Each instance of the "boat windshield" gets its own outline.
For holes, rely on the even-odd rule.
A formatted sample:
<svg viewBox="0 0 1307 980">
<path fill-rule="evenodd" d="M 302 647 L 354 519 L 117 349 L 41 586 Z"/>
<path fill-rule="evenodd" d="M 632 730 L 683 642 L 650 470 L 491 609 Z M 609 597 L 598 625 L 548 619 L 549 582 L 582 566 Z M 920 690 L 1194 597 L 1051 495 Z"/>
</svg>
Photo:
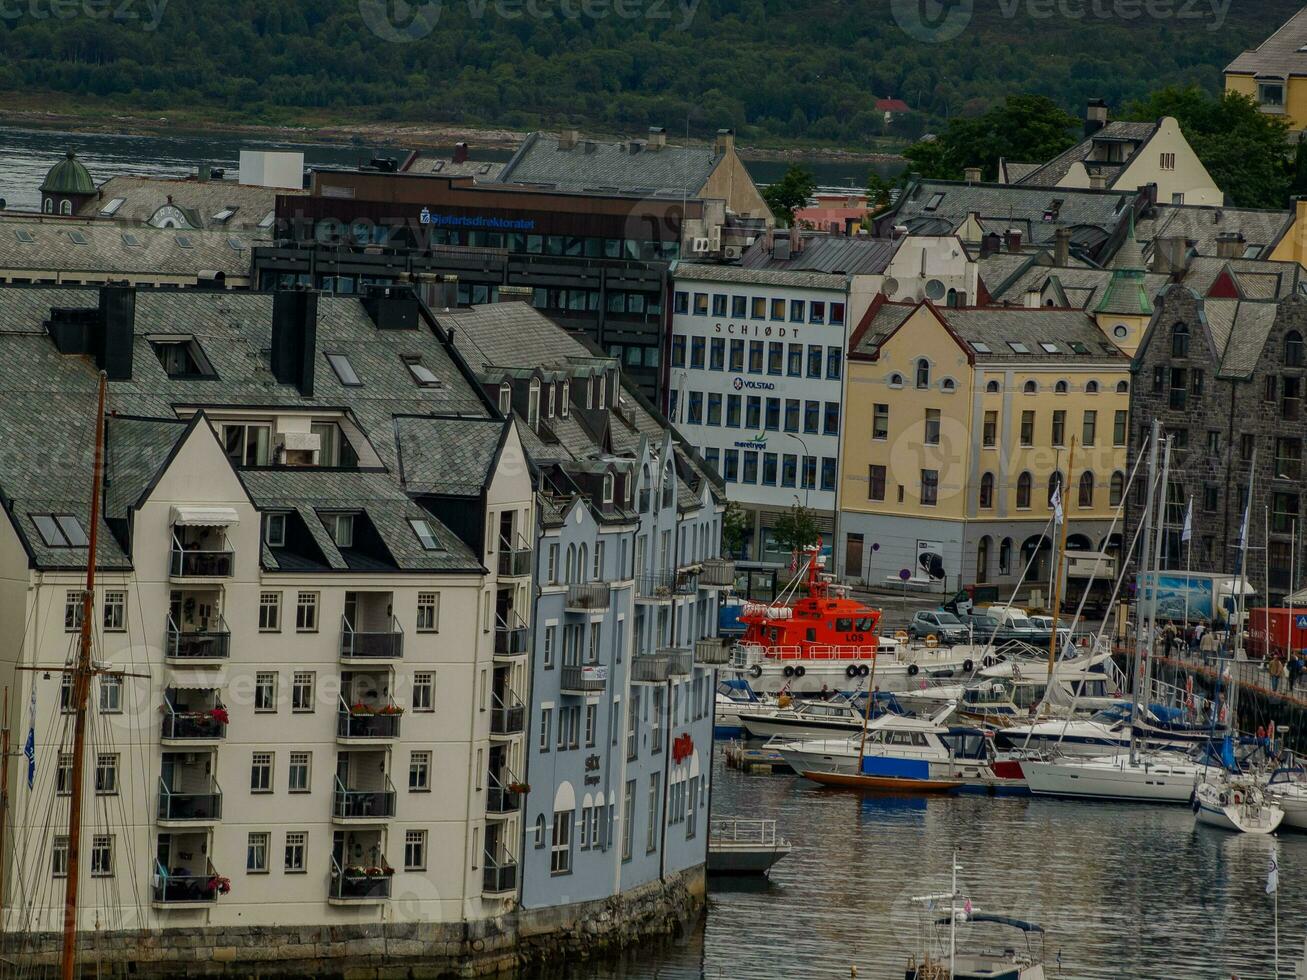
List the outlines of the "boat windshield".
<svg viewBox="0 0 1307 980">
<path fill-rule="evenodd" d="M 1101 724 L 1110 725 L 1128 719 L 1130 712 L 1130 706 L 1118 704 L 1097 712 L 1091 716 L 1090 720 Z"/>
</svg>

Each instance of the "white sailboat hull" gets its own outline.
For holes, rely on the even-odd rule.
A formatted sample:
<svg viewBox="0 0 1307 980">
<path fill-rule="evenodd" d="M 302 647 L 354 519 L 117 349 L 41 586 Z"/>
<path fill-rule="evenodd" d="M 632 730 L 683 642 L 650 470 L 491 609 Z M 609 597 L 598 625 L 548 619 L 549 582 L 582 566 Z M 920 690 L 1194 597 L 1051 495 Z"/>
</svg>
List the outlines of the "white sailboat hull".
<svg viewBox="0 0 1307 980">
<path fill-rule="evenodd" d="M 1127 755 L 1092 759 L 1065 759 L 1048 762 L 1026 761 L 1021 765 L 1033 795 L 1086 799 L 1175 804 L 1187 804 L 1192 797 L 1196 780 L 1200 775 L 1200 768 L 1179 760 L 1175 763 L 1144 756 L 1132 766 Z"/>
<path fill-rule="evenodd" d="M 1300 784 L 1286 784 L 1280 785 L 1272 784 L 1268 789 L 1268 797 L 1284 811 L 1282 826 L 1298 830 L 1307 830 L 1307 787 Z"/>
<path fill-rule="evenodd" d="M 1263 835 L 1273 833 L 1284 820 L 1285 812 L 1281 807 L 1271 802 L 1258 799 L 1249 800 L 1245 790 L 1220 782 L 1206 782 L 1199 784 L 1195 792 L 1195 817 L 1198 822 L 1230 831 Z"/>
</svg>

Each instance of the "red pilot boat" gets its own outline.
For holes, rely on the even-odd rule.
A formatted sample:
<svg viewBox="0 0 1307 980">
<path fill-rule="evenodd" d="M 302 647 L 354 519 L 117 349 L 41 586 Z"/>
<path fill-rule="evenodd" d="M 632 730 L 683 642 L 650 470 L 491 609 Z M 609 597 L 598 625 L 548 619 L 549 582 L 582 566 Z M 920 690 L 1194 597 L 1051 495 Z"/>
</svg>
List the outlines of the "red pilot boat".
<svg viewBox="0 0 1307 980">
<path fill-rule="evenodd" d="M 852 598 L 824 572 L 825 560 L 819 545 L 805 550 L 805 574 L 795 579 L 790 603 L 783 594 L 775 603 L 745 603 L 738 618 L 746 629 L 736 648 L 735 667 L 758 693 L 792 693 L 805 694 L 868 689 L 874 664 L 876 688 L 883 691 L 911 691 L 953 676 L 958 683 L 974 668 L 972 646 L 947 648 L 908 643 L 905 637 L 894 638 L 878 636 L 882 612 Z"/>
</svg>

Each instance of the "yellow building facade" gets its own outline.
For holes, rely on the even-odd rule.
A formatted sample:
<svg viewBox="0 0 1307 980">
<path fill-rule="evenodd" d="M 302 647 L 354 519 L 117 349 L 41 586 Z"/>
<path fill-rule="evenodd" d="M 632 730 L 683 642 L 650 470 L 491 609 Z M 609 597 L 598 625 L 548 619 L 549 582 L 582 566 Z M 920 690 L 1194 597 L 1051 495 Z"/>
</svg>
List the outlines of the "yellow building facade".
<svg viewBox="0 0 1307 980">
<path fill-rule="evenodd" d="M 1007 308 L 953 309 L 879 302 L 871 307 L 851 338 L 845 392 L 845 432 L 840 473 L 840 509 L 837 567 L 847 579 L 879 585 L 909 577 L 917 585 L 942 594 L 970 584 L 1016 585 L 1033 555 L 1025 585 L 1046 590 L 1051 569 L 1050 492 L 1057 485 L 1069 522 L 1069 547 L 1084 550 L 1110 549 L 1118 529 L 1111 526 L 1126 487 L 1130 360 L 1083 310 Z"/>
<path fill-rule="evenodd" d="M 1307 6 L 1296 14 L 1257 48 L 1243 52 L 1225 70 L 1225 88 L 1227 92 L 1236 92 L 1253 98 L 1265 113 L 1283 117 L 1289 121 L 1292 130 L 1299 133 L 1307 129 L 1307 60 L 1301 51 L 1307 43 Z"/>
</svg>

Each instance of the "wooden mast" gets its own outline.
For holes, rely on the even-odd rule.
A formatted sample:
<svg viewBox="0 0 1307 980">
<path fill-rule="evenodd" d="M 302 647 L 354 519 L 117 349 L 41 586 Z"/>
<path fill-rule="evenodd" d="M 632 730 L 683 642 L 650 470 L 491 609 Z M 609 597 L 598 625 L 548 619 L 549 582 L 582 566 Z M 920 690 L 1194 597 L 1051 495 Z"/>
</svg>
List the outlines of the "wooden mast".
<svg viewBox="0 0 1307 980">
<path fill-rule="evenodd" d="M 1048 691 L 1052 692 L 1053 680 L 1057 656 L 1059 612 L 1061 599 L 1061 590 L 1064 574 L 1060 566 L 1065 560 L 1069 521 L 1068 517 L 1069 507 L 1068 496 L 1071 479 L 1074 473 L 1074 463 L 1076 442 L 1073 436 L 1070 448 L 1066 485 L 1058 487 L 1062 513 L 1060 550 L 1055 550 L 1052 556 L 1054 582 L 1051 607 L 1052 627 L 1049 645 L 1048 666 Z"/>
<path fill-rule="evenodd" d="M 61 975 L 64 980 L 73 980 L 75 973 L 80 844 L 88 691 L 94 670 L 91 660 L 91 634 L 103 464 L 106 375 L 101 371 L 99 379 L 91 498 L 89 520 L 86 583 L 82 599 L 82 614 L 78 655 L 72 671 L 72 693 L 75 716 L 67 845 L 67 869 L 65 889 Z"/>
</svg>

